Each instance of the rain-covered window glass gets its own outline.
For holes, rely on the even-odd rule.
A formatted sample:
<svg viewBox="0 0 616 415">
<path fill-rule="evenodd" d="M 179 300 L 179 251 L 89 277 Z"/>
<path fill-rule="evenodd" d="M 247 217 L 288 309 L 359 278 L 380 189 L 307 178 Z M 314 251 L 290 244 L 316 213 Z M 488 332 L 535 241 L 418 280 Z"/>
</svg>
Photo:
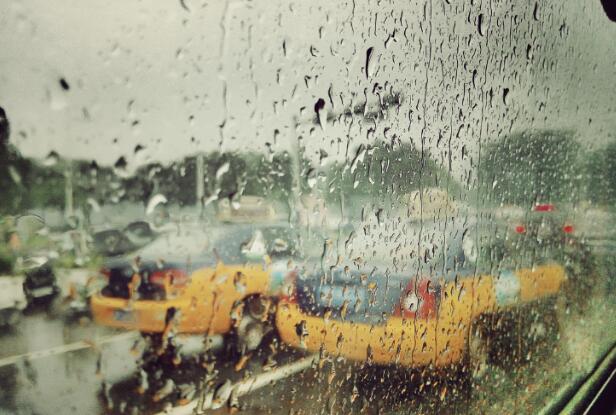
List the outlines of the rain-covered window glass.
<svg viewBox="0 0 616 415">
<path fill-rule="evenodd" d="M 193 0 L 101 2 L 21 0 L 0 4 L 0 414 L 182 414 L 236 411 L 252 414 L 548 413 L 562 409 L 614 355 L 616 151 L 616 28 L 599 1 L 412 0 L 408 1 L 305 1 Z"/>
</svg>

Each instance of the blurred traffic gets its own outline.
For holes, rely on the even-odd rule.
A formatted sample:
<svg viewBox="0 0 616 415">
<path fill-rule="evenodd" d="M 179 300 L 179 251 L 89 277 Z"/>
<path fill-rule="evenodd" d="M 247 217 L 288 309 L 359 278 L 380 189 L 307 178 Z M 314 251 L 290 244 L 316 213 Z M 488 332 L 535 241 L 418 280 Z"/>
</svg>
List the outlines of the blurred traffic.
<svg viewBox="0 0 616 415">
<path fill-rule="evenodd" d="M 2 284 L 2 324 L 9 327 L 0 340 L 5 351 L 0 359 L 0 371 L 18 365 L 37 383 L 37 367 L 52 358 L 70 362 L 75 352 L 94 365 L 82 367 L 97 380 L 91 386 L 93 400 L 83 407 L 98 408 L 111 413 L 153 413 L 171 407 L 193 408 L 200 396 L 209 396 L 208 408 L 239 407 L 240 375 L 258 377 L 270 371 L 268 383 L 291 384 L 297 372 L 345 361 L 361 373 L 383 366 L 419 370 L 419 377 L 446 386 L 457 396 L 486 380 L 491 367 L 509 359 L 511 365 L 522 365 L 526 357 L 554 347 L 554 339 L 562 335 L 568 316 L 590 313 L 589 295 L 614 286 L 601 286 L 596 276 L 602 256 L 586 240 L 596 240 L 570 212 L 555 205 L 511 206 L 480 213 L 435 187 L 402 198 L 403 204 L 369 216 L 337 218 L 330 213 L 324 218 L 325 204 L 304 198 L 311 207 L 298 207 L 297 224 L 286 220 L 290 213 L 257 197 L 222 203 L 206 215 L 174 214 L 163 198 L 150 204 L 142 219 L 104 229 L 99 227 L 53 228 L 39 214 L 24 215 L 2 225 L 8 247 Z M 32 348 L 33 324 L 37 331 L 60 330 L 64 337 Z M 314 353 L 319 357 L 304 364 L 301 359 Z M 389 237 L 395 228 L 405 240 Z M 20 399 L 35 405 L 23 391 Z"/>
</svg>

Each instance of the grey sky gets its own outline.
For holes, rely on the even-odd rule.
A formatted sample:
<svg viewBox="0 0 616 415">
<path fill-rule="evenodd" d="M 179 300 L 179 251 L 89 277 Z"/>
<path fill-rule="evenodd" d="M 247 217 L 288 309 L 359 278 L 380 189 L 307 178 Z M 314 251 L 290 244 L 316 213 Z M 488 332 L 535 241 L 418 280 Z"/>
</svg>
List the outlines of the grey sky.
<svg viewBox="0 0 616 415">
<path fill-rule="evenodd" d="M 0 4 L 0 103 L 7 111 L 13 127 L 12 140 L 26 156 L 43 157 L 53 149 L 64 157 L 92 159 L 107 165 L 124 156 L 132 167 L 151 160 L 170 161 L 198 151 L 210 151 L 218 148 L 266 150 L 268 142 L 276 150 L 290 149 L 300 135 L 310 157 L 316 158 L 321 148 L 333 159 L 345 158 L 349 141 L 351 150 L 362 143 L 398 140 L 422 146 L 445 164 L 451 154 L 453 169 L 462 179 L 474 168 L 479 144 L 513 130 L 532 128 L 576 128 L 580 138 L 593 144 L 605 142 L 616 129 L 614 118 L 616 71 L 616 26 L 603 17 L 599 2 L 542 2 L 535 13 L 534 4 L 514 5 L 493 0 L 492 5 L 457 1 L 370 2 L 207 1 L 185 0 L 189 12 L 176 1 L 125 1 L 121 2 L 62 0 L 27 0 Z M 368 97 L 374 103 L 378 87 L 404 94 L 402 107 L 373 126 L 356 118 L 321 129 L 311 123 L 315 101 L 323 97 L 328 111 L 337 112 Z M 366 50 L 373 47 L 372 61 L 366 72 Z M 64 92 L 58 82 L 64 76 L 71 89 Z M 137 144 L 146 149 L 134 154 Z"/>
</svg>

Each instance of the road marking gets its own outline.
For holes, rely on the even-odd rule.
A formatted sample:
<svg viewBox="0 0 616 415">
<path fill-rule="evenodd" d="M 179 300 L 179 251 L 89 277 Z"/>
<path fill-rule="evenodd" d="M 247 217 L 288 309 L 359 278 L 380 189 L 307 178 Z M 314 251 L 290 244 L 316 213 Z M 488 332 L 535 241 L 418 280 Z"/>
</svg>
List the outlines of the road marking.
<svg viewBox="0 0 616 415">
<path fill-rule="evenodd" d="M 303 358 L 291 363 L 254 376 L 231 385 L 229 395 L 238 398 L 257 390 L 272 383 L 283 379 L 307 369 L 319 360 L 318 353 L 313 355 Z M 175 407 L 157 414 L 158 415 L 185 415 L 202 414 L 204 410 L 215 409 L 215 400 L 214 396 L 216 391 L 210 391 L 196 399 L 183 406 Z"/>
<path fill-rule="evenodd" d="M 11 365 L 25 359 L 30 360 L 38 359 L 46 357 L 70 352 L 83 349 L 95 348 L 104 344 L 110 343 L 123 340 L 129 340 L 135 338 L 138 334 L 135 332 L 126 332 L 124 333 L 107 336 L 97 339 L 91 341 L 85 340 L 50 348 L 45 350 L 29 352 L 0 359 L 0 367 Z"/>
</svg>

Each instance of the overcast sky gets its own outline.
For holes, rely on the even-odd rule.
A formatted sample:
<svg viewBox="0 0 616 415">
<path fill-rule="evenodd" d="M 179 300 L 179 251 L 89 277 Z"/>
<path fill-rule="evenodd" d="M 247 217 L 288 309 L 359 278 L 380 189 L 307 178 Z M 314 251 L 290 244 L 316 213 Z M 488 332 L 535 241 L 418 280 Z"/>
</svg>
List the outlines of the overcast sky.
<svg viewBox="0 0 616 415">
<path fill-rule="evenodd" d="M 616 25 L 603 16 L 599 1 L 550 1 L 513 5 L 509 1 L 476 2 L 451 0 L 374 2 L 352 1 L 183 1 L 137 1 L 25 0 L 0 4 L 0 105 L 5 108 L 12 124 L 12 140 L 26 156 L 43 157 L 53 150 L 65 157 L 91 159 L 107 165 L 125 156 L 131 168 L 148 161 L 171 161 L 196 152 L 223 149 L 285 150 L 299 142 L 315 160 L 323 149 L 331 160 L 351 157 L 360 143 L 409 142 L 422 147 L 445 165 L 451 157 L 453 170 L 461 179 L 476 166 L 479 146 L 510 131 L 532 128 L 575 128 L 579 139 L 594 145 L 606 142 L 616 129 L 614 86 L 616 82 Z M 386 90 L 402 94 L 402 106 L 377 123 L 366 123 L 356 116 L 335 125 L 315 126 L 312 122 L 316 100 L 325 100 L 324 111 L 336 113 L 367 98 L 372 103 Z M 66 79 L 69 89 L 64 91 L 59 79 Z M 369 47 L 373 53 L 366 68 Z"/>
</svg>

